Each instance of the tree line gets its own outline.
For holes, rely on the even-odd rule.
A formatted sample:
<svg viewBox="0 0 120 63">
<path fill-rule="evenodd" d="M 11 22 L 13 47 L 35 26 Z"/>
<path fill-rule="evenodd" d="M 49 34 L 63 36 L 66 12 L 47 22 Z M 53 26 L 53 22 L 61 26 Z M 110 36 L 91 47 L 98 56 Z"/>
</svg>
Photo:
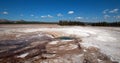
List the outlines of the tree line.
<svg viewBox="0 0 120 63">
<path fill-rule="evenodd" d="M 58 22 L 49 22 L 35 21 L 23 21 L 25 20 L 16 21 L 4 20 L 6 19 L 2 20 L 0 18 L 0 24 L 57 24 L 63 26 L 113 26 L 120 27 L 120 21 L 112 22 L 105 22 L 107 21 L 99 22 L 84 22 L 71 20 L 61 20 Z"/>
<path fill-rule="evenodd" d="M 74 21 L 61 20 L 60 20 L 58 24 L 62 26 L 68 25 L 71 26 L 73 25 L 78 26 L 78 25 L 85 26 L 120 26 L 120 21 L 114 22 L 104 22 L 106 21 L 100 22 L 93 22 L 95 23 L 91 22 L 86 22 Z"/>
<path fill-rule="evenodd" d="M 57 24 L 57 22 L 46 22 L 34 21 L 27 21 L 21 20 L 17 21 L 5 20 L 0 20 L 0 24 Z"/>
</svg>

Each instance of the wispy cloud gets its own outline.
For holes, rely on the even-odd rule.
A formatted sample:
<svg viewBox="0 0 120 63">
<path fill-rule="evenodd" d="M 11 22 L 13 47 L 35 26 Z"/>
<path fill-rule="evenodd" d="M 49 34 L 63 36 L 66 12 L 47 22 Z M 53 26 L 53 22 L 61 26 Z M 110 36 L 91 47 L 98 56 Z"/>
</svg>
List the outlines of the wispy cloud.
<svg viewBox="0 0 120 63">
<path fill-rule="evenodd" d="M 68 11 L 68 14 L 74 14 L 74 11 Z"/>
<path fill-rule="evenodd" d="M 29 15 L 33 17 L 34 15 L 33 14 Z"/>
<path fill-rule="evenodd" d="M 78 16 L 80 17 L 75 17 L 75 19 L 79 20 L 84 18 L 82 17 Z"/>
<path fill-rule="evenodd" d="M 48 18 L 52 18 L 54 16 L 48 15 L 47 16 Z"/>
<path fill-rule="evenodd" d="M 113 19 L 116 21 L 120 21 L 120 15 L 115 15 L 117 16 L 113 16 Z"/>
<path fill-rule="evenodd" d="M 115 9 L 114 9 L 108 12 L 111 13 L 118 13 L 119 9 L 117 8 Z"/>
<path fill-rule="evenodd" d="M 109 13 L 118 13 L 119 9 L 117 8 L 110 10 L 109 9 L 105 9 L 102 13 L 104 14 Z"/>
<path fill-rule="evenodd" d="M 108 9 L 106 9 L 101 13 L 105 14 L 110 10 Z"/>
<path fill-rule="evenodd" d="M 120 19 L 120 15 L 116 15 L 118 16 L 112 16 L 116 19 Z"/>
<path fill-rule="evenodd" d="M 8 13 L 9 12 L 6 11 L 2 12 L 2 14 L 7 15 Z"/>
<path fill-rule="evenodd" d="M 120 19 L 120 16 L 117 16 L 118 19 Z"/>
<path fill-rule="evenodd" d="M 52 16 L 48 14 L 49 15 L 41 16 L 41 18 L 53 18 L 53 16 Z"/>
<path fill-rule="evenodd" d="M 41 16 L 41 18 L 46 18 L 48 16 Z"/>
<path fill-rule="evenodd" d="M 111 16 L 108 15 L 104 15 L 104 19 L 107 19 Z"/>
<path fill-rule="evenodd" d="M 60 13 L 58 13 L 57 16 L 59 17 L 64 16 Z"/>
</svg>

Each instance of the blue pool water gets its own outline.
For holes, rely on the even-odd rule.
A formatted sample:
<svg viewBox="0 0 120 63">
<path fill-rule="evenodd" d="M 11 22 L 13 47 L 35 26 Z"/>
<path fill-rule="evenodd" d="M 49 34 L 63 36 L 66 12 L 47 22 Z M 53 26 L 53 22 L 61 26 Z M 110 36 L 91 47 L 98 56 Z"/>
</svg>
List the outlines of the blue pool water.
<svg viewBox="0 0 120 63">
<path fill-rule="evenodd" d="M 57 39 L 66 40 L 70 40 L 75 38 L 64 36 L 60 37 L 57 37 Z"/>
</svg>

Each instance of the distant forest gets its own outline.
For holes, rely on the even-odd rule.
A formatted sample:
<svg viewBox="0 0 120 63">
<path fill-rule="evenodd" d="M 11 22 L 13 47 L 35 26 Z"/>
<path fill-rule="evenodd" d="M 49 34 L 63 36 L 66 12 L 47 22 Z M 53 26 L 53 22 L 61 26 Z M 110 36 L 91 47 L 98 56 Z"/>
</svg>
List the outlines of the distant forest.
<svg viewBox="0 0 120 63">
<path fill-rule="evenodd" d="M 61 20 L 58 22 L 45 22 L 31 21 L 23 21 L 25 20 L 15 21 L 6 20 L 4 19 L 5 20 L 0 19 L 0 24 L 57 24 L 63 26 L 111 26 L 120 27 L 120 21 L 114 22 L 105 22 L 107 21 L 99 22 L 83 22 L 77 21 L 73 21 L 69 20 L 71 21 L 67 20 Z"/>
<path fill-rule="evenodd" d="M 73 26 L 71 25 L 75 26 L 73 25 L 80 26 L 78 25 L 85 26 L 113 26 L 120 27 L 120 21 L 118 22 L 119 21 L 115 22 L 104 22 L 106 21 L 100 22 L 86 22 L 74 21 L 61 20 L 60 20 L 58 24 L 63 26 L 68 25 Z"/>
<path fill-rule="evenodd" d="M 25 21 L 25 20 L 13 21 L 4 19 L 0 19 L 0 24 L 58 24 L 58 22 L 45 22 L 33 21 Z"/>
</svg>

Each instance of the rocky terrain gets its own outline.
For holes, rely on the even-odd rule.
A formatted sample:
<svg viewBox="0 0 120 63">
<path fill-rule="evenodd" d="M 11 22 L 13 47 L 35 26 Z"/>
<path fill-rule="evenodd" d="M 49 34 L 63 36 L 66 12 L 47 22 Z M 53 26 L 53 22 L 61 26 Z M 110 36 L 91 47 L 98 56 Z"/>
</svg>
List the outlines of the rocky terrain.
<svg viewBox="0 0 120 63">
<path fill-rule="evenodd" d="M 72 26 L 67 26 L 49 25 L 0 25 L 0 63 L 120 63 L 120 42 L 119 36 L 120 38 L 120 28 L 108 27 L 90 27 Z"/>
</svg>

